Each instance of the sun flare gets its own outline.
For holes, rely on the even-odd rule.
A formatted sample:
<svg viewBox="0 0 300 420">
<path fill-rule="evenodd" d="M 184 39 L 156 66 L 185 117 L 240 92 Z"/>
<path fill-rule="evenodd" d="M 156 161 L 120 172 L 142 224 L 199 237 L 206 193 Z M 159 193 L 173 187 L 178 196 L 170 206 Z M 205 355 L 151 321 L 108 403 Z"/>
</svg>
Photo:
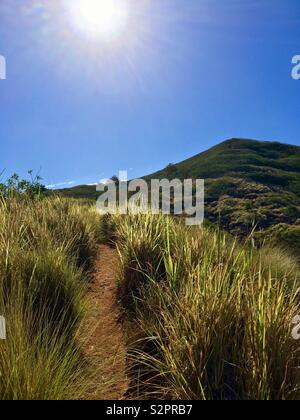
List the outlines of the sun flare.
<svg viewBox="0 0 300 420">
<path fill-rule="evenodd" d="M 67 2 L 67 7 L 71 16 L 74 26 L 87 36 L 95 38 L 111 39 L 120 36 L 126 28 L 129 15 L 127 0 L 72 0 Z"/>
</svg>

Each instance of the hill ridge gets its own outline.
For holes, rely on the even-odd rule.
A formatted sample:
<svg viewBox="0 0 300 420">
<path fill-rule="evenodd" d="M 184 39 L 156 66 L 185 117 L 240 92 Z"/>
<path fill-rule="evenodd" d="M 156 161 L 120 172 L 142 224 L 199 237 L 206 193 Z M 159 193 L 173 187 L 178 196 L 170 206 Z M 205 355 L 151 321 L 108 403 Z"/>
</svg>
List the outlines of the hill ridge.
<svg viewBox="0 0 300 420">
<path fill-rule="evenodd" d="M 247 235 L 256 226 L 258 231 L 265 234 L 283 232 L 280 237 L 280 241 L 286 238 L 285 232 L 292 231 L 292 235 L 296 235 L 289 247 L 295 243 L 299 249 L 300 243 L 297 239 L 300 232 L 300 147 L 274 141 L 273 142 L 232 138 L 224 141 L 207 150 L 178 163 L 169 165 L 163 169 L 144 177 L 148 182 L 151 178 L 161 179 L 165 178 L 170 179 L 204 178 L 206 183 L 205 196 L 205 210 L 206 220 L 213 223 L 220 223 L 225 230 L 238 235 Z M 99 196 L 95 187 L 80 186 L 71 189 L 58 192 L 69 197 L 95 199 Z"/>
</svg>

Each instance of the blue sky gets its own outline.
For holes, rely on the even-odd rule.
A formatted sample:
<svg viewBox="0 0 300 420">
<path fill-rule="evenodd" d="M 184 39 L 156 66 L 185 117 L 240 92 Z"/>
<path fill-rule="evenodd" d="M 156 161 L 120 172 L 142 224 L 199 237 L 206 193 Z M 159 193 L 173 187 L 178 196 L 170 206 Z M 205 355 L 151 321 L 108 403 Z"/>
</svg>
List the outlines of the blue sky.
<svg viewBox="0 0 300 420">
<path fill-rule="evenodd" d="M 291 79 L 292 57 L 300 53 L 300 0 L 166 0 L 128 0 L 130 20 L 120 39 L 112 43 L 91 39 L 74 27 L 66 10 L 64 0 L 0 0 L 0 52 L 7 60 L 7 81 L 0 80 L 0 171 L 5 168 L 7 176 L 14 171 L 24 175 L 27 169 L 40 170 L 47 185 L 92 183 L 127 168 L 131 177 L 141 176 L 198 153 L 227 138 L 238 137 L 280 141 L 300 145 L 300 81 Z"/>
</svg>

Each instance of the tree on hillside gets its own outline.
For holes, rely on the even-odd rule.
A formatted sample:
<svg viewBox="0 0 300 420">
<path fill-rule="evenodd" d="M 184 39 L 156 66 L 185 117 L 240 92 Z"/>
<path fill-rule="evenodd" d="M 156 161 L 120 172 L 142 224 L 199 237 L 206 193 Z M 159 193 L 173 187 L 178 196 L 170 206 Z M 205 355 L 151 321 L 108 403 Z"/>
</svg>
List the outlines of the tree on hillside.
<svg viewBox="0 0 300 420">
<path fill-rule="evenodd" d="M 114 175 L 109 179 L 114 182 L 117 187 L 120 183 L 120 182 L 119 178 L 115 175 Z"/>
</svg>

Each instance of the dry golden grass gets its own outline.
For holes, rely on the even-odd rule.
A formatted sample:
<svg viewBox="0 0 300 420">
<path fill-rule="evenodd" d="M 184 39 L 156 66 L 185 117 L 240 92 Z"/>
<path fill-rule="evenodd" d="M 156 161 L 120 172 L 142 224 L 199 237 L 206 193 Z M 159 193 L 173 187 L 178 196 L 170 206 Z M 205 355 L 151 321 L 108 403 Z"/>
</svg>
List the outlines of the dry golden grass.
<svg viewBox="0 0 300 420">
<path fill-rule="evenodd" d="M 300 344 L 291 338 L 292 318 L 299 313 L 299 269 L 293 260 L 279 251 L 270 249 L 255 250 L 249 241 L 242 245 L 232 238 L 218 231 L 205 228 L 189 228 L 165 216 L 114 216 L 118 247 L 121 259 L 119 292 L 132 327 L 139 328 L 139 340 L 133 344 L 132 356 L 134 360 L 133 367 L 139 377 L 137 387 L 152 397 L 183 399 L 270 399 L 279 400 L 300 398 Z"/>
<path fill-rule="evenodd" d="M 57 198 L 34 200 L 23 197 L 0 200 L 0 313 L 5 316 L 7 323 L 7 340 L 0 343 L 0 399 L 72 399 L 81 398 L 90 381 L 88 365 L 78 345 L 78 333 L 82 318 L 85 313 L 84 295 L 88 279 L 88 270 L 97 245 L 100 223 L 95 212 L 87 206 L 79 205 L 74 201 Z"/>
</svg>

